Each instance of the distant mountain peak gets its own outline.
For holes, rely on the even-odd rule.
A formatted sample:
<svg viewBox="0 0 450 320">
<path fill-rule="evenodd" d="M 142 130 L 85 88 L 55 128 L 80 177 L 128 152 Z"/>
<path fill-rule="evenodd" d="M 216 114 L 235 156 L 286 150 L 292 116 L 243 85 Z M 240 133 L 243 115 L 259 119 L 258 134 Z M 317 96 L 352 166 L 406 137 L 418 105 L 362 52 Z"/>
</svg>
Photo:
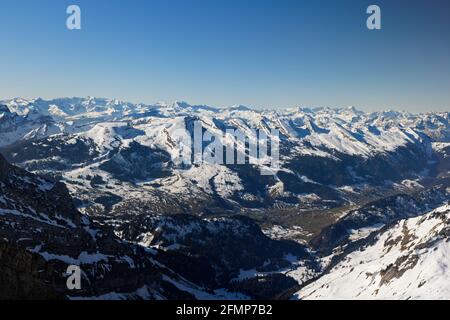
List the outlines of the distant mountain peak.
<svg viewBox="0 0 450 320">
<path fill-rule="evenodd" d="M 239 105 L 234 105 L 229 108 L 228 109 L 228 110 L 237 111 L 249 111 L 253 109 L 249 107 L 244 105 L 238 104 Z"/>
<path fill-rule="evenodd" d="M 192 105 L 191 105 L 185 101 L 175 101 L 172 106 L 175 108 L 180 109 L 187 109 L 192 107 Z"/>
<path fill-rule="evenodd" d="M 5 105 L 0 105 L 0 113 L 9 113 L 11 112 L 9 108 Z"/>
</svg>

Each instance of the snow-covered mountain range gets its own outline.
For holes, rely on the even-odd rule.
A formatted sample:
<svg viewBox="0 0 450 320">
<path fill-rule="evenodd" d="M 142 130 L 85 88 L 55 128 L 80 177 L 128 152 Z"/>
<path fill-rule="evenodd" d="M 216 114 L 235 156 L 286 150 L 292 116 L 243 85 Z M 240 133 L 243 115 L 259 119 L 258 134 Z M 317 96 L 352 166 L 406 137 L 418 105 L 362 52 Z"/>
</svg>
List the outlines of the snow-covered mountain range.
<svg viewBox="0 0 450 320">
<path fill-rule="evenodd" d="M 186 294 L 195 298 L 289 298 L 293 295 L 300 298 L 424 298 L 436 287 L 437 298 L 448 298 L 448 279 L 440 274 L 449 269 L 444 262 L 448 243 L 448 219 L 441 219 L 450 198 L 450 112 L 415 114 L 393 111 L 365 113 L 353 108 L 295 108 L 280 110 L 256 110 L 243 106 L 220 108 L 190 105 L 184 102 L 149 105 L 129 103 L 111 99 L 85 98 L 65 98 L 50 100 L 13 99 L 0 102 L 0 152 L 9 162 L 41 177 L 17 171 L 39 188 L 42 183 L 64 183 L 69 190 L 64 199 L 73 199 L 74 206 L 63 210 L 69 216 L 40 211 L 45 205 L 17 206 L 22 200 L 10 198 L 11 186 L 0 190 L 0 216 L 7 225 L 29 221 L 24 226 L 36 225 L 30 230 L 25 227 L 19 236 L 3 225 L 1 237 L 34 253 L 61 262 L 60 257 L 79 261 L 81 255 L 101 257 L 106 269 L 112 266 L 111 258 L 121 269 L 136 263 L 129 244 L 151 251 L 150 263 L 137 273 L 157 267 L 163 282 L 140 282 L 138 286 L 122 288 L 120 297 L 163 298 L 179 298 Z M 269 168 L 265 162 L 241 164 L 187 163 L 177 161 L 186 151 L 186 138 L 193 138 L 194 122 L 200 122 L 204 130 L 223 136 L 224 146 L 237 146 L 237 151 L 246 154 L 248 147 L 225 133 L 228 128 L 244 132 L 262 131 L 279 142 L 279 168 Z M 82 239 L 99 228 L 109 228 L 107 239 L 93 239 L 92 247 L 49 250 L 54 246 L 53 240 L 37 236 L 39 228 L 57 235 L 63 226 Z M 84 296 L 111 296 L 107 281 L 98 292 L 83 293 Z M 442 266 L 437 281 L 426 269 L 425 263 Z M 165 295 L 153 286 L 167 286 L 166 281 L 177 287 Z M 365 265 L 373 269 L 371 276 L 359 281 Z M 443 233 L 422 232 L 430 226 L 423 219 L 434 223 L 430 230 L 447 230 Z M 110 241 L 117 241 L 119 255 L 114 255 Z M 66 240 L 58 240 L 57 246 L 70 247 Z M 411 258 L 416 262 L 412 268 L 404 266 Z M 427 253 L 439 244 L 436 255 Z M 261 175 L 261 169 L 269 170 L 271 175 Z M 347 286 L 341 290 L 340 282 L 345 280 Z M 416 281 L 425 283 L 416 290 Z M 272 129 L 278 130 L 279 135 L 274 138 Z M 86 275 L 90 282 L 96 276 Z M 54 201 L 45 196 L 42 201 Z M 185 268 L 192 263 L 197 268 Z"/>
<path fill-rule="evenodd" d="M 153 207 L 161 207 L 160 198 L 187 198 L 193 194 L 208 206 L 195 202 L 188 211 L 203 212 L 212 207 L 235 211 L 241 208 L 293 206 L 309 209 L 313 207 L 335 207 L 351 203 L 356 193 L 353 188 L 381 190 L 392 184 L 398 184 L 397 188 L 407 187 L 426 172 L 432 159 L 432 142 L 450 142 L 450 113 L 434 113 L 417 115 L 397 112 L 381 112 L 366 114 L 355 109 L 297 108 L 281 111 L 256 111 L 242 106 L 220 109 L 204 106 L 192 106 L 181 101 L 171 104 L 137 105 L 116 100 L 88 98 L 46 100 L 4 100 L 0 115 L 0 143 L 8 160 L 36 173 L 62 176 L 73 192 L 83 203 L 84 207 L 105 211 L 105 205 L 92 200 L 92 185 L 96 185 L 95 198 L 106 199 L 111 193 L 114 199 L 135 197 L 148 202 Z M 253 129 L 265 130 L 276 129 L 280 130 L 280 169 L 272 176 L 260 178 L 258 165 L 244 166 L 200 164 L 187 166 L 175 160 L 184 150 L 183 138 L 192 136 L 192 122 L 200 120 L 204 128 L 214 133 L 224 132 L 228 127 L 248 132 Z M 225 144 L 236 144 L 231 137 Z"/>
</svg>

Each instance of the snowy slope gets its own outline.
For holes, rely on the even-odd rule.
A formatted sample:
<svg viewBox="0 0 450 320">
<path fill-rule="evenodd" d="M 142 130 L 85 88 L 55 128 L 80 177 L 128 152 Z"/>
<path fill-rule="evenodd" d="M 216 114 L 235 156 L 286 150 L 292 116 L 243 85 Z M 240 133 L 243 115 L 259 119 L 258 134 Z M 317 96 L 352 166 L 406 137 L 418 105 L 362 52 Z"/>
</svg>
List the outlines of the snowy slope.
<svg viewBox="0 0 450 320">
<path fill-rule="evenodd" d="M 370 244 L 351 253 L 320 278 L 297 293 L 296 298 L 304 299 L 448 299 L 450 295 L 450 244 L 449 240 L 450 228 L 450 205 L 445 205 L 423 216 L 402 220 L 390 227 L 381 231 Z"/>
<path fill-rule="evenodd" d="M 53 299 L 58 298 L 110 300 L 115 299 L 211 299 L 246 298 L 242 295 L 230 294 L 225 290 L 210 291 L 184 278 L 164 265 L 159 259 L 158 250 L 145 248 L 120 239 L 107 227 L 96 224 L 88 217 L 79 213 L 72 204 L 72 200 L 63 184 L 57 184 L 10 165 L 0 155 L 0 299 Z M 67 276 L 65 273 L 69 265 L 78 265 L 82 271 L 82 290 L 69 291 L 66 285 Z M 172 267 L 177 265 L 177 259 L 172 259 Z"/>
</svg>

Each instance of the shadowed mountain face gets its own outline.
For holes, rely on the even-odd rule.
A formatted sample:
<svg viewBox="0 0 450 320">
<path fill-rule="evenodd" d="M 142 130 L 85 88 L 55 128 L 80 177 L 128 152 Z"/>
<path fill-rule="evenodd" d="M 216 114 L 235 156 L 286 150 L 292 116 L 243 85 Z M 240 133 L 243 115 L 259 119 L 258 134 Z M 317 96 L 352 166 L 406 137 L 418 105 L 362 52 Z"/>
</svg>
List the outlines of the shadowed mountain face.
<svg viewBox="0 0 450 320">
<path fill-rule="evenodd" d="M 267 266 L 267 261 L 290 263 L 282 259 L 288 255 L 308 256 L 303 247 L 297 244 L 271 240 L 262 234 L 258 226 L 247 218 L 228 218 L 216 223 L 187 216 L 175 216 L 163 224 L 176 229 L 158 229 L 156 240 L 160 249 L 151 249 L 119 239 L 110 228 L 96 224 L 88 217 L 78 212 L 64 184 L 52 182 L 10 165 L 0 155 L 0 270 L 0 298 L 55 299 L 84 297 L 146 299 L 191 299 L 196 297 L 215 298 L 214 290 L 231 286 L 231 280 L 241 269 L 259 267 L 275 271 L 278 266 Z M 71 291 L 67 289 L 65 273 L 69 265 L 81 266 L 83 290 Z M 181 253 L 169 247 L 185 246 L 190 249 Z M 193 229 L 192 234 L 178 233 L 176 228 Z M 153 230 L 150 223 L 144 230 Z M 274 294 L 286 288 L 278 288 Z M 230 235 L 229 230 L 236 230 Z"/>
<path fill-rule="evenodd" d="M 176 276 L 166 269 L 157 265 L 151 253 L 136 245 L 130 245 L 120 240 L 109 230 L 95 224 L 86 216 L 81 215 L 76 209 L 66 187 L 60 183 L 54 183 L 26 172 L 10 165 L 0 156 L 0 236 L 3 240 L 2 245 L 2 261 L 1 265 L 4 270 L 11 268 L 19 275 L 9 280 L 16 281 L 1 289 L 3 297 L 29 298 L 66 297 L 70 295 L 97 296 L 114 293 L 121 294 L 132 294 L 144 287 L 143 294 L 155 298 L 163 294 L 162 289 L 168 287 L 167 297 L 183 298 L 192 297 L 190 294 L 182 292 L 168 282 L 163 281 L 164 275 L 176 279 Z M 69 265 L 79 265 L 83 271 L 82 283 L 86 286 L 82 291 L 72 293 L 67 289 L 65 273 Z M 38 296 L 41 286 L 45 289 L 47 296 Z M 11 272 L 1 273 L 4 282 Z"/>
<path fill-rule="evenodd" d="M 0 300 L 6 300 L 27 299 L 36 300 L 40 299 L 45 300 L 52 300 L 63 299 L 64 296 L 55 289 L 55 281 L 56 272 L 43 258 L 36 254 L 34 254 L 19 246 L 10 244 L 4 238 L 0 242 Z"/>
<path fill-rule="evenodd" d="M 257 269 L 262 272 L 276 271 L 291 266 L 290 256 L 303 260 L 314 267 L 314 258 L 309 254 L 304 246 L 293 241 L 283 240 L 278 241 L 272 240 L 265 236 L 257 224 L 247 217 L 239 216 L 232 218 L 202 219 L 188 215 L 140 217 L 139 221 L 132 221 L 126 222 L 118 229 L 124 239 L 140 243 L 144 245 L 163 249 L 165 253 L 161 256 L 171 268 L 189 277 L 188 274 L 201 276 L 198 280 L 210 285 L 221 286 L 228 286 L 233 279 L 239 276 L 241 270 Z M 178 259 L 188 260 L 187 257 L 197 257 L 196 266 L 205 266 L 205 272 L 199 273 L 190 267 L 183 266 L 166 253 L 176 253 Z"/>
<path fill-rule="evenodd" d="M 12 298 L 191 299 L 218 299 L 231 298 L 286 299 L 298 291 L 298 296 L 316 296 L 303 287 L 327 277 L 359 251 L 378 250 L 371 247 L 383 232 L 397 232 L 399 220 L 412 221 L 445 204 L 450 198 L 450 113 L 411 114 L 394 112 L 363 113 L 354 109 L 294 109 L 282 111 L 254 111 L 245 107 L 221 109 L 178 103 L 170 105 L 136 105 L 115 100 L 74 98 L 51 100 L 11 100 L 0 104 L 0 151 L 8 162 L 0 156 L 0 298 Z M 219 135 L 228 129 L 279 131 L 280 151 L 280 167 L 269 175 L 261 175 L 261 169 L 268 169 L 267 163 L 249 164 L 179 163 L 179 155 L 186 151 L 185 139 L 194 137 L 195 121 L 200 121 L 204 130 Z M 78 291 L 67 290 L 65 273 L 69 265 L 81 266 L 83 289 Z M 236 153 L 246 154 L 248 145 L 239 143 L 235 137 L 224 136 L 224 146 L 237 146 Z M 388 275 L 394 272 L 397 280 L 404 274 L 385 267 L 377 273 L 385 280 L 374 291 L 389 285 Z M 388 247 L 399 254 L 394 270 L 404 270 L 402 251 L 393 245 Z M 406 243 L 415 231 L 412 223 L 407 234 L 399 234 Z M 209 148 L 209 142 L 202 141 L 203 148 Z M 364 265 L 370 259 L 356 259 Z"/>
</svg>

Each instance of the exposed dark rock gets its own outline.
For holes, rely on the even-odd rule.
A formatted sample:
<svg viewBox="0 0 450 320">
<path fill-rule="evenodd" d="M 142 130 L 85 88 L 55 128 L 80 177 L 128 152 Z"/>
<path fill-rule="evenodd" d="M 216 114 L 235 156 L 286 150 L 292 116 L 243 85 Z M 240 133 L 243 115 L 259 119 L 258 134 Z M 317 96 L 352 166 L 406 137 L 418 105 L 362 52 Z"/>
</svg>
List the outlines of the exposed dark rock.
<svg viewBox="0 0 450 320">
<path fill-rule="evenodd" d="M 258 300 L 286 300 L 290 298 L 292 294 L 299 290 L 300 286 L 294 279 L 279 273 L 260 276 L 232 283 L 229 290 L 241 292 Z"/>
<path fill-rule="evenodd" d="M 64 296 L 56 290 L 55 279 L 58 275 L 49 263 L 47 263 L 41 256 L 32 253 L 16 245 L 10 245 L 5 240 L 0 240 L 0 300 L 50 300 L 63 299 Z"/>
<path fill-rule="evenodd" d="M 132 221 L 121 226 L 120 230 L 124 238 L 130 241 L 145 241 L 145 234 L 150 233 L 152 237 L 148 244 L 161 248 L 168 252 L 177 253 L 178 258 L 172 261 L 168 260 L 173 256 L 166 257 L 160 255 L 162 260 L 170 267 L 189 279 L 193 276 L 201 280 L 203 274 L 208 270 L 208 277 L 203 278 L 206 284 L 218 287 L 224 286 L 243 270 L 257 268 L 266 272 L 276 271 L 291 264 L 285 257 L 289 255 L 296 256 L 300 259 L 304 259 L 314 265 L 313 259 L 309 254 L 304 246 L 292 241 L 275 241 L 264 235 L 258 225 L 247 217 L 240 216 L 212 219 L 202 219 L 188 215 L 175 215 L 173 216 L 141 217 L 141 219 Z M 191 270 L 179 261 L 186 261 L 188 257 L 195 257 L 195 265 L 199 266 L 199 270 Z"/>
</svg>

